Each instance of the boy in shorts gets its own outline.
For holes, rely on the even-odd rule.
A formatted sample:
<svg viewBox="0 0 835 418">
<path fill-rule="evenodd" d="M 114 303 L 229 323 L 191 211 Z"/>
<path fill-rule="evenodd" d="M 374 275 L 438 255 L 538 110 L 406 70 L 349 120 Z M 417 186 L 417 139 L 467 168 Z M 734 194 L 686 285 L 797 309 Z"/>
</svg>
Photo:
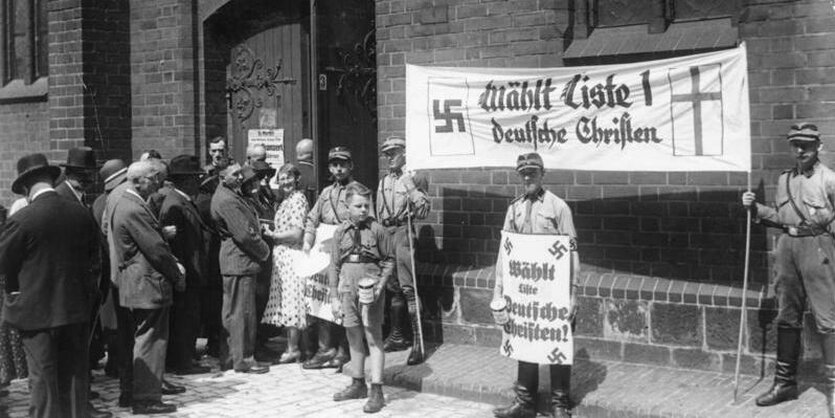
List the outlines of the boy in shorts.
<svg viewBox="0 0 835 418">
<path fill-rule="evenodd" d="M 384 311 L 386 283 L 393 271 L 395 256 L 389 233 L 371 215 L 371 190 L 354 181 L 346 187 L 346 199 L 350 215 L 349 220 L 341 224 L 334 234 L 329 279 L 332 309 L 335 317 L 342 317 L 350 348 L 351 356 L 352 384 L 334 395 L 334 401 L 369 398 L 362 411 L 367 413 L 377 413 L 385 405 L 382 390 L 382 372 L 384 368 L 384 358 L 382 328 Z M 360 304 L 358 296 L 358 282 L 367 276 L 378 279 L 373 288 L 373 301 L 368 304 Z M 364 375 L 366 351 L 364 342 L 367 342 L 371 366 L 371 392 L 369 397 Z"/>
</svg>

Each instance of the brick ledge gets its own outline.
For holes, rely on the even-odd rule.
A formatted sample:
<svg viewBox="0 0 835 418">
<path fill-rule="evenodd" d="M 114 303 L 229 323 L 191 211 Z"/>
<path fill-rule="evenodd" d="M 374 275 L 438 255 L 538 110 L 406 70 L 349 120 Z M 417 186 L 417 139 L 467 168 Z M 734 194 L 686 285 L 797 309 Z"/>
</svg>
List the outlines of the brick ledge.
<svg viewBox="0 0 835 418">
<path fill-rule="evenodd" d="M 585 296 L 682 304 L 722 307 L 738 307 L 742 305 L 743 294 L 741 286 L 734 286 L 721 284 L 701 283 L 658 277 L 626 274 L 604 273 L 586 271 L 579 274 L 580 295 Z M 486 267 L 419 263 L 417 270 L 423 284 L 442 287 L 464 287 L 486 289 L 492 289 L 495 282 L 495 270 L 493 266 Z M 748 308 L 775 309 L 774 299 L 767 296 L 768 286 L 760 284 L 751 284 L 744 296 Z"/>
</svg>

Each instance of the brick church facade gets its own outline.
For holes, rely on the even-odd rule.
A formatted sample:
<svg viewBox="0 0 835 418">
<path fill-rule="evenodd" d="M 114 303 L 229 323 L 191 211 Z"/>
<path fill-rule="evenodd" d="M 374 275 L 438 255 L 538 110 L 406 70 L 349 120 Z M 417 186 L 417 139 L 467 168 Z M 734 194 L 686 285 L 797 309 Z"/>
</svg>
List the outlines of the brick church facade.
<svg viewBox="0 0 835 418">
<path fill-rule="evenodd" d="M 324 153 L 335 144 L 354 148 L 360 181 L 373 186 L 382 167 L 376 147 L 385 137 L 405 133 L 405 64 L 492 67 L 554 67 L 631 62 L 719 50 L 747 43 L 754 190 L 770 199 L 779 172 L 794 165 L 783 137 L 794 120 L 817 123 L 824 137 L 824 162 L 831 165 L 835 133 L 835 13 L 830 0 L 597 0 L 272 0 L 1 0 L 0 5 L 0 203 L 7 207 L 14 198 L 10 191 L 18 157 L 40 151 L 58 164 L 69 148 L 85 144 L 96 149 L 100 158 L 134 159 L 145 149 L 158 149 L 167 159 L 183 152 L 206 157 L 208 137 L 227 136 L 233 156 L 242 159 L 249 129 L 282 129 L 286 159 L 292 159 L 294 142 L 309 136 L 316 142 L 319 184 L 325 183 Z M 742 371 L 757 374 L 772 360 L 774 347 L 773 304 L 767 297 L 774 233 L 753 227 L 750 292 L 741 293 L 746 219 L 738 200 L 748 181 L 745 173 L 578 172 L 549 169 L 545 186 L 568 201 L 574 213 L 582 264 L 580 310 L 575 344 L 579 356 L 712 370 L 733 371 L 740 307 L 744 300 L 749 310 Z M 420 284 L 430 339 L 497 346 L 500 336 L 488 309 L 499 233 L 508 202 L 520 192 L 513 169 L 429 170 L 433 212 L 418 228 Z"/>
</svg>

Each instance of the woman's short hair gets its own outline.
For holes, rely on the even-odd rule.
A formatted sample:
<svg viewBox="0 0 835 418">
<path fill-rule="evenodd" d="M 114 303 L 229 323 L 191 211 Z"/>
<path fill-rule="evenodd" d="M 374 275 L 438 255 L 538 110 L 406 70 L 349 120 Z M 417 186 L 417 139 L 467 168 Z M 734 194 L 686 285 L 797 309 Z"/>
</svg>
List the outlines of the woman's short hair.
<svg viewBox="0 0 835 418">
<path fill-rule="evenodd" d="M 278 171 L 278 176 L 283 174 L 287 174 L 292 176 L 297 180 L 300 178 L 301 174 L 298 168 L 294 164 L 290 163 L 286 163 L 280 167 Z"/>
</svg>

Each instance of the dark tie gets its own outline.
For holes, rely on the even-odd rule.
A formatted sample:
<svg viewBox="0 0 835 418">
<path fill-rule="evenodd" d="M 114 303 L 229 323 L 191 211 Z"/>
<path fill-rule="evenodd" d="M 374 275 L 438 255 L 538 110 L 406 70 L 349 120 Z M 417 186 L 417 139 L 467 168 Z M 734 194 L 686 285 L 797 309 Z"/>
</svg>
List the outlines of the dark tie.
<svg viewBox="0 0 835 418">
<path fill-rule="evenodd" d="M 356 254 L 361 254 L 362 247 L 361 242 L 361 236 L 360 225 L 356 225 L 354 232 L 353 241 L 353 247 L 352 252 Z"/>
</svg>

